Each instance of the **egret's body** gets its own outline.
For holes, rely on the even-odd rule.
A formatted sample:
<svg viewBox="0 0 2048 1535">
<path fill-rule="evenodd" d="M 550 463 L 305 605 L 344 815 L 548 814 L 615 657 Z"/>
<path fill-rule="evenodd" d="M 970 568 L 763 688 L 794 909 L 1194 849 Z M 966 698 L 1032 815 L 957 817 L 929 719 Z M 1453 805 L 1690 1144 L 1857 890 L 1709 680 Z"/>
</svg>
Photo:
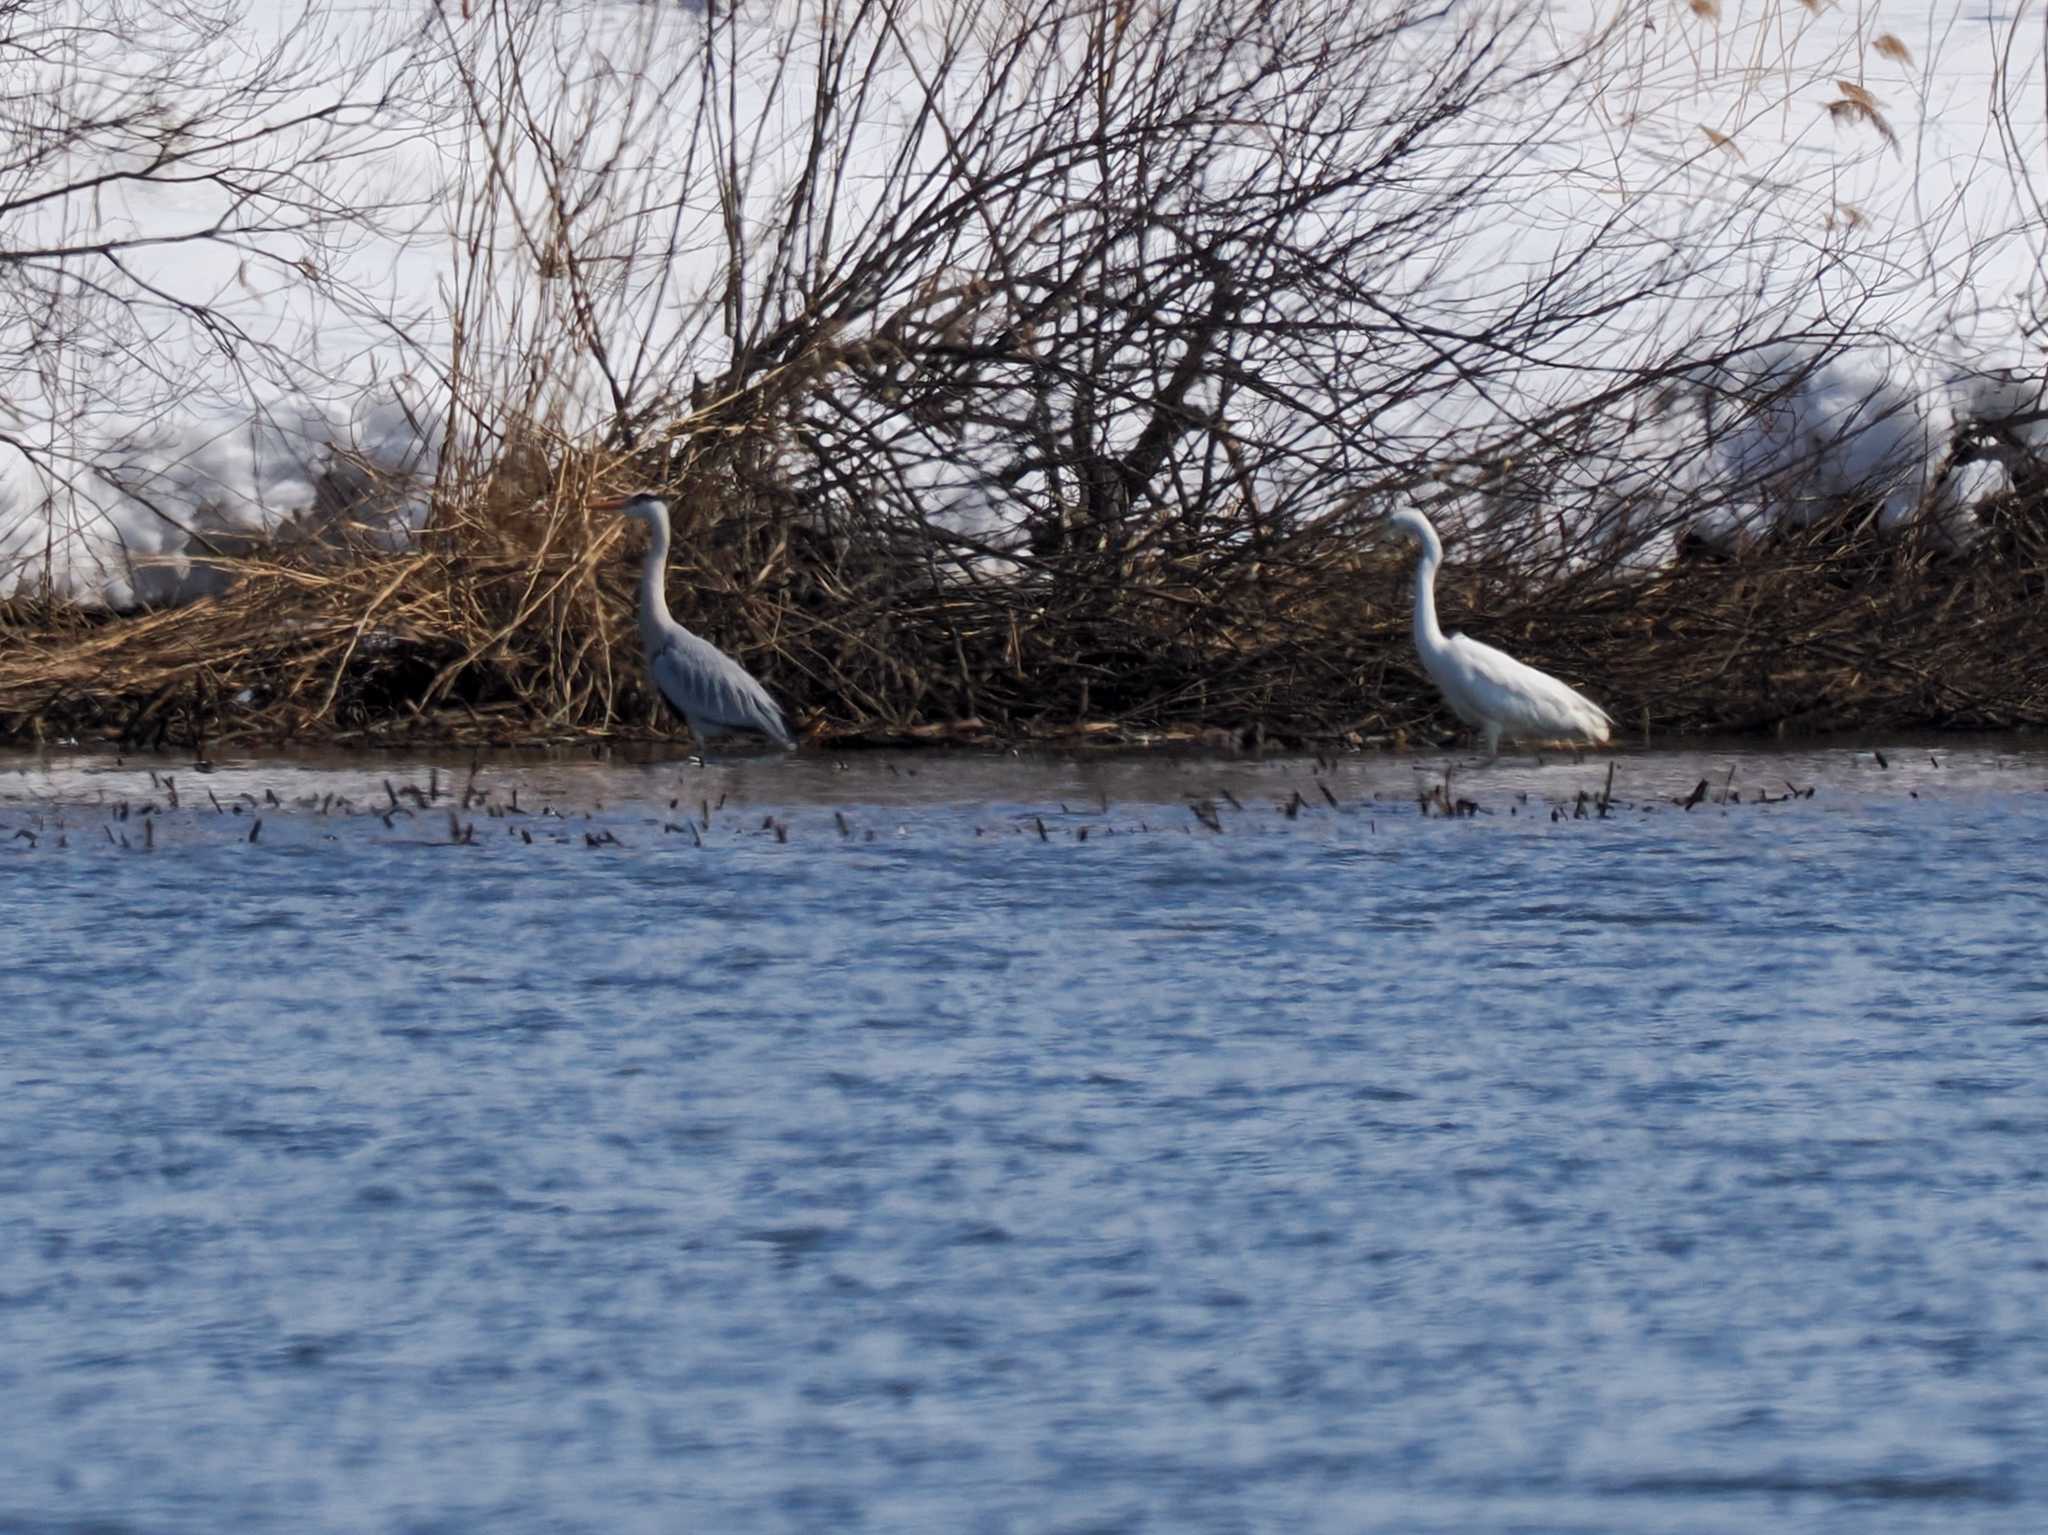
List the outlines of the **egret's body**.
<svg viewBox="0 0 2048 1535">
<path fill-rule="evenodd" d="M 782 711 L 758 681 L 736 661 L 671 618 L 665 595 L 665 575 L 671 535 L 667 504 L 657 497 L 642 494 L 596 505 L 645 523 L 651 535 L 641 579 L 638 619 L 649 669 L 660 694 L 684 719 L 700 747 L 719 734 L 742 732 L 761 734 L 786 748 L 795 745 Z"/>
<path fill-rule="evenodd" d="M 1563 682 L 1463 634 L 1445 635 L 1438 624 L 1433 587 L 1443 548 L 1431 522 L 1418 510 L 1404 508 L 1391 516 L 1392 525 L 1414 538 L 1423 548 L 1416 574 L 1413 639 L 1424 668 L 1458 718 L 1483 732 L 1489 756 L 1497 754 L 1500 736 L 1539 739 L 1576 739 L 1605 744 L 1613 722 L 1603 709 Z"/>
</svg>

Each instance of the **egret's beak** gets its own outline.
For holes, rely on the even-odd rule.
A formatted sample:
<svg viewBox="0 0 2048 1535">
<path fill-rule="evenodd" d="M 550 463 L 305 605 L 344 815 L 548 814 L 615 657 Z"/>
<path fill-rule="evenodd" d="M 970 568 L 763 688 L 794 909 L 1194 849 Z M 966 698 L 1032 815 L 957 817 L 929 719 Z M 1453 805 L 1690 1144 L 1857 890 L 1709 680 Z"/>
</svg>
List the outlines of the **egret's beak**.
<svg viewBox="0 0 2048 1535">
<path fill-rule="evenodd" d="M 586 509 L 594 511 L 616 511 L 622 508 L 634 498 L 632 496 L 599 499 L 586 502 Z"/>
</svg>

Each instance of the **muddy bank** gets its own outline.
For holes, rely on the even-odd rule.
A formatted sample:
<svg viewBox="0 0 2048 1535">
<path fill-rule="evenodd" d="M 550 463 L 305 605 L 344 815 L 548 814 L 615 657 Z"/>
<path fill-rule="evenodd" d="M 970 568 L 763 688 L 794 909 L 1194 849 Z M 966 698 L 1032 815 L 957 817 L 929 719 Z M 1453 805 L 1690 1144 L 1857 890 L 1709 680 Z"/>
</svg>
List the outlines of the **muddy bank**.
<svg viewBox="0 0 2048 1535">
<path fill-rule="evenodd" d="M 1865 801 L 2048 792 L 2048 739 L 1889 737 L 1859 744 L 1813 741 L 1785 745 L 1723 741 L 1696 748 L 1577 754 L 1509 754 L 1492 762 L 1464 753 L 1289 754 L 825 751 L 727 755 L 708 762 L 660 752 L 298 752 L 189 761 L 91 751 L 0 752 L 0 826 L 36 831 L 64 819 L 74 832 L 107 823 L 109 840 L 140 840 L 151 817 L 201 840 L 248 837 L 258 819 L 277 837 L 281 823 L 363 821 L 424 841 L 461 840 L 473 824 L 498 837 L 518 823 L 570 833 L 641 828 L 676 836 L 736 835 L 838 840 L 877 814 L 966 813 L 988 828 L 1071 838 L 1077 828 L 1137 826 L 1227 834 L 1367 813 L 1498 818 L 1727 811 L 1793 803 L 1825 812 Z"/>
</svg>

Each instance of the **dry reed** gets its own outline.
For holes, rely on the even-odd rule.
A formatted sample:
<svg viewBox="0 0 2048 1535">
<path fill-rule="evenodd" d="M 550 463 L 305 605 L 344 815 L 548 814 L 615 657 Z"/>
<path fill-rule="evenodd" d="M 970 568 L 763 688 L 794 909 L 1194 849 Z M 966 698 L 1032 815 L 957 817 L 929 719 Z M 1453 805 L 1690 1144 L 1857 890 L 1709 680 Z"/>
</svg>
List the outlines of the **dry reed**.
<svg viewBox="0 0 2048 1535">
<path fill-rule="evenodd" d="M 731 463 L 535 455 L 436 512 L 414 547 L 398 552 L 333 541 L 277 547 L 234 563 L 229 590 L 186 606 L 116 616 L 23 601 L 0 606 L 0 740 L 75 739 L 175 748 L 283 742 L 516 744 L 671 738 L 679 733 L 647 686 L 631 617 L 639 550 L 615 520 L 582 509 L 592 488 L 642 479 L 668 490 L 679 509 L 669 591 L 676 615 L 734 653 L 786 701 L 806 737 L 838 744 L 995 741 L 1398 744 L 1443 738 L 1452 728 L 1411 654 L 1407 552 L 1378 539 L 1363 511 L 1265 539 L 1228 528 L 1205 541 L 1105 557 L 1086 549 L 977 564 L 945 529 L 838 527 L 828 535 L 783 500 L 747 491 Z M 1445 619 L 1589 690 L 1634 738 L 1711 731 L 1805 733 L 1856 728 L 1997 728 L 2048 721 L 2048 516 L 2038 489 L 1997 507 L 1973 550 L 1951 554 L 1847 515 L 1720 557 L 1691 550 L 1654 575 L 1628 577 L 1570 566 L 1540 572 L 1501 556 L 1451 564 L 1439 594 Z"/>
</svg>

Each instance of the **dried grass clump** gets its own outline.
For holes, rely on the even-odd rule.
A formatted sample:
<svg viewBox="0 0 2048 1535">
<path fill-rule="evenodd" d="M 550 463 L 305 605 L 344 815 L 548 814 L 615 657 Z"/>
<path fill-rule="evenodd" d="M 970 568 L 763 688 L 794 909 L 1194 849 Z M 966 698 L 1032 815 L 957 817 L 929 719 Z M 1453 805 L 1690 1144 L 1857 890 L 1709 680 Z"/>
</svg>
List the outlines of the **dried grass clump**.
<svg viewBox="0 0 2048 1535">
<path fill-rule="evenodd" d="M 1839 79 L 1834 82 L 1842 94 L 1825 105 L 1832 119 L 1839 124 L 1867 124 L 1875 130 L 1894 153 L 1903 155 L 1897 134 L 1880 109 L 1880 104 L 1870 92 L 1853 82 Z"/>
<path fill-rule="evenodd" d="M 1704 125 L 1700 125 L 1702 132 L 1714 148 L 1733 155 L 1739 162 L 1746 159 L 1741 150 L 1732 137 Z"/>
</svg>

